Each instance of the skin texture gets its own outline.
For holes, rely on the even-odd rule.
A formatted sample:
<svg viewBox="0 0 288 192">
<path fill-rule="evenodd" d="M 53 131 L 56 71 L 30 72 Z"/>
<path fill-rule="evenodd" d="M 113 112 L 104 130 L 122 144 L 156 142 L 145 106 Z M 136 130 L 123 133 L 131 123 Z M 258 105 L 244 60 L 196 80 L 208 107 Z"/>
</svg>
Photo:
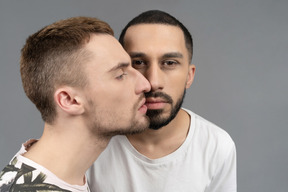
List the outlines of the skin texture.
<svg viewBox="0 0 288 192">
<path fill-rule="evenodd" d="M 119 133 L 127 133 L 143 131 L 149 124 L 149 120 L 146 116 L 146 110 L 144 93 L 150 91 L 150 84 L 140 73 L 131 66 L 131 61 L 128 55 L 119 43 L 113 36 L 101 34 L 93 34 L 89 41 L 84 47 L 88 52 L 88 58 L 83 58 L 83 70 L 87 79 L 87 85 L 83 87 L 73 87 L 66 85 L 62 85 L 55 88 L 54 99 L 57 112 L 57 116 L 53 124 L 45 123 L 43 134 L 39 141 L 32 145 L 24 156 L 48 169 L 58 177 L 66 182 L 70 184 L 83 185 L 83 179 L 86 171 L 90 167 L 107 145 L 112 136 Z"/>
<path fill-rule="evenodd" d="M 115 39 L 110 36 L 99 35 L 101 36 L 95 36 L 87 46 L 87 49 L 93 54 L 89 62 L 88 60 L 86 71 L 89 84 L 84 90 L 85 95 L 88 101 L 87 106 L 89 113 L 88 123 L 90 122 L 89 128 L 96 129 L 97 134 L 104 135 L 102 136 L 128 133 L 141 131 L 148 126 L 148 119 L 145 114 L 146 112 L 146 106 L 143 106 L 145 100 L 143 92 L 150 90 L 150 86 L 145 78 L 136 70 L 132 68 L 129 56 Z M 97 46 L 97 44 L 93 44 L 94 38 L 97 43 L 101 43 L 101 47 Z M 105 61 L 105 65 L 101 64 Z"/>
<path fill-rule="evenodd" d="M 171 121 L 171 116 L 176 104 L 183 99 L 185 89 L 189 88 L 193 82 L 195 70 L 195 65 L 189 64 L 188 51 L 185 45 L 184 35 L 180 28 L 175 26 L 159 24 L 139 24 L 128 27 L 124 40 L 124 48 L 131 57 L 133 67 L 143 74 L 147 79 L 151 86 L 151 90 L 146 96 L 146 104 L 148 108 L 147 114 L 151 120 L 151 125 L 161 122 L 165 122 L 155 130 L 150 129 L 138 135 L 128 137 L 130 141 L 139 152 L 151 158 L 158 158 L 166 155 L 176 150 L 184 141 L 186 137 L 190 121 L 189 116 L 182 110 L 175 114 L 175 118 Z"/>
</svg>

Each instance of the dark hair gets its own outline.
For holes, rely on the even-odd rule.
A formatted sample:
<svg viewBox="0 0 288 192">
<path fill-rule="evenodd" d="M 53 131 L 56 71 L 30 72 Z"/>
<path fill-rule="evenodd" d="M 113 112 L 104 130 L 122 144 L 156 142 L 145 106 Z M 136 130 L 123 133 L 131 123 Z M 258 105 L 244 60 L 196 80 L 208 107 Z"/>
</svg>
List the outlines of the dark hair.
<svg viewBox="0 0 288 192">
<path fill-rule="evenodd" d="M 21 51 L 20 69 L 23 87 L 25 92 L 28 97 L 36 106 L 40 112 L 43 120 L 48 123 L 52 123 L 56 116 L 56 110 L 53 95 L 57 86 L 68 85 L 77 87 L 86 85 L 86 78 L 82 71 L 83 71 L 83 60 L 87 59 L 89 54 L 87 50 L 83 48 L 85 44 L 89 42 L 90 36 L 93 34 L 103 34 L 114 35 L 113 31 L 108 24 L 96 18 L 84 17 L 75 17 L 64 20 L 61 20 L 45 27 L 27 38 L 26 43 Z"/>
<path fill-rule="evenodd" d="M 191 62 L 193 53 L 193 42 L 192 37 L 189 31 L 188 30 L 181 22 L 171 15 L 165 12 L 158 10 L 151 10 L 142 13 L 130 21 L 125 27 L 122 31 L 119 38 L 119 42 L 124 46 L 124 39 L 127 29 L 131 26 L 139 24 L 158 24 L 171 25 L 179 27 L 183 32 L 185 40 L 186 47 L 188 51 L 189 58 L 189 62 Z"/>
</svg>

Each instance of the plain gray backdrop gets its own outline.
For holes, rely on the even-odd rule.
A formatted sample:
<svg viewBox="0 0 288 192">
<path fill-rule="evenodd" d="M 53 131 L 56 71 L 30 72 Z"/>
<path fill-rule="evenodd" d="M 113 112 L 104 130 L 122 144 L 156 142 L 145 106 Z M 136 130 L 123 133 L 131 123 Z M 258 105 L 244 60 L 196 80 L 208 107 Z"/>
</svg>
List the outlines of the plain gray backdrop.
<svg viewBox="0 0 288 192">
<path fill-rule="evenodd" d="M 19 61 L 20 51 L 27 37 L 41 28 L 58 20 L 74 16 L 88 16 L 97 17 L 109 23 L 115 31 L 116 38 L 129 20 L 144 11 L 152 9 L 159 9 L 170 13 L 184 23 L 193 35 L 194 43 L 194 51 L 193 62 L 196 66 L 196 72 L 195 81 L 187 93 L 184 107 L 188 108 L 226 130 L 234 140 L 237 148 L 238 178 L 238 190 L 242 192 L 269 191 L 286 192 L 288 188 L 288 104 L 287 100 L 288 96 L 288 69 L 287 65 L 288 57 L 288 0 L 159 0 L 125 0 L 113 1 L 71 0 L 67 1 L 51 0 L 42 1 L 38 0 L 0 0 L 0 131 L 0 170 L 4 167 L 20 148 L 21 143 L 30 138 L 39 138 L 42 133 L 43 125 L 40 115 L 34 106 L 25 95 L 22 87 L 19 70 Z"/>
</svg>

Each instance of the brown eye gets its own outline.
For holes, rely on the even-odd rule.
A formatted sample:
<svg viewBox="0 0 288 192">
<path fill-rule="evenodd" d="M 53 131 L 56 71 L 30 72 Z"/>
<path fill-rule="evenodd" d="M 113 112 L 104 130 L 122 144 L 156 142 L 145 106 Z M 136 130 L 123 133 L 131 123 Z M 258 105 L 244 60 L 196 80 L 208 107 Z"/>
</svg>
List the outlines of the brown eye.
<svg viewBox="0 0 288 192">
<path fill-rule="evenodd" d="M 132 60 L 132 66 L 137 69 L 144 67 L 146 64 L 143 60 Z"/>
<path fill-rule="evenodd" d="M 165 69 L 173 69 L 180 63 L 174 60 L 166 60 L 162 62 L 162 67 Z"/>
<path fill-rule="evenodd" d="M 178 63 L 176 61 L 168 60 L 169 61 L 164 61 L 164 63 L 162 64 L 170 66 L 172 65 L 176 65 Z"/>
</svg>

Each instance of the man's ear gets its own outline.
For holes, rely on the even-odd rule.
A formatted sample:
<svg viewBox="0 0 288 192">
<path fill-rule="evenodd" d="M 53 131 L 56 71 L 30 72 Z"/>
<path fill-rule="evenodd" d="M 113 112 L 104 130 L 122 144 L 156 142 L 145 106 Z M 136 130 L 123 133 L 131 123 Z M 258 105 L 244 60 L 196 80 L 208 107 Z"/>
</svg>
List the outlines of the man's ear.
<svg viewBox="0 0 288 192">
<path fill-rule="evenodd" d="M 79 91 L 71 87 L 61 87 L 56 90 L 54 94 L 54 99 L 59 108 L 60 108 L 67 113 L 71 115 L 79 115 L 83 113 L 84 112 L 84 108 L 82 99 L 79 94 Z"/>
<path fill-rule="evenodd" d="M 195 65 L 191 64 L 190 66 L 189 64 L 187 79 L 186 83 L 186 87 L 185 87 L 186 89 L 190 87 L 192 84 L 194 79 L 195 73 L 195 69 L 196 69 Z"/>
</svg>

